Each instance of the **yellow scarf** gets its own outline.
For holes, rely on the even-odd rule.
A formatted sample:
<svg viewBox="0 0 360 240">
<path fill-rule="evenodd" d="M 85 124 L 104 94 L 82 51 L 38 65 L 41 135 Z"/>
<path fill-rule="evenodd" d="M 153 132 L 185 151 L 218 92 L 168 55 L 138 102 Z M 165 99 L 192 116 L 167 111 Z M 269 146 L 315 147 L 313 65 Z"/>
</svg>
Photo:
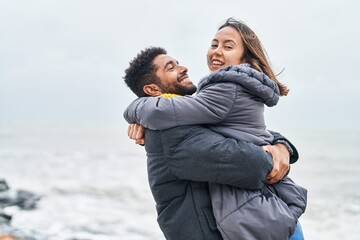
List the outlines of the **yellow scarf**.
<svg viewBox="0 0 360 240">
<path fill-rule="evenodd" d="M 159 96 L 167 98 L 177 97 L 181 95 L 169 93 L 164 93 Z"/>
</svg>

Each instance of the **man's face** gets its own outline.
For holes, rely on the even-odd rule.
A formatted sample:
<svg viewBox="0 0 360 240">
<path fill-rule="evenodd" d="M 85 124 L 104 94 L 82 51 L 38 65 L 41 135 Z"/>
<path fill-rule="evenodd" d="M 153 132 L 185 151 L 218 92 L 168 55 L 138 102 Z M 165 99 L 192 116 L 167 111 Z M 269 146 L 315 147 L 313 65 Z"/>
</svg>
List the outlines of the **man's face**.
<svg viewBox="0 0 360 240">
<path fill-rule="evenodd" d="M 189 78 L 187 74 L 188 69 L 185 67 L 180 65 L 176 60 L 171 57 L 163 54 L 156 56 L 152 63 L 157 66 L 156 75 L 160 80 L 160 87 L 162 93 L 170 93 L 182 95 L 190 95 L 196 92 L 196 87 Z"/>
</svg>

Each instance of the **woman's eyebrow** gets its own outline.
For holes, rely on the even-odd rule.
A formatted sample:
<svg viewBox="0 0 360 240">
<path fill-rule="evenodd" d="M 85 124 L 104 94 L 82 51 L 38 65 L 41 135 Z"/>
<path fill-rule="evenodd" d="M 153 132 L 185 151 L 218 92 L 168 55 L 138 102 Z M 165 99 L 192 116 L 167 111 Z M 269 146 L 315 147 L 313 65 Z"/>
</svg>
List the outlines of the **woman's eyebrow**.
<svg viewBox="0 0 360 240">
<path fill-rule="evenodd" d="M 232 43 L 236 44 L 236 42 L 234 40 L 228 39 L 223 42 L 225 43 Z"/>
</svg>

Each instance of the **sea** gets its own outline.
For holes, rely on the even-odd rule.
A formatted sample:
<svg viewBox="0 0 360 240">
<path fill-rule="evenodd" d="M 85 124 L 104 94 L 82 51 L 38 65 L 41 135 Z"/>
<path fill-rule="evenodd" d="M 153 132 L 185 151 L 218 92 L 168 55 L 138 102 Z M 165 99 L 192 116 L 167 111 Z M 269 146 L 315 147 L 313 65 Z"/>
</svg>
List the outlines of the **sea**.
<svg viewBox="0 0 360 240">
<path fill-rule="evenodd" d="M 155 204 L 148 185 L 146 166 L 146 155 L 144 147 L 137 145 L 127 137 L 125 126 L 98 127 L 62 126 L 41 127 L 7 126 L 0 128 L 0 179 L 5 179 L 12 190 L 25 190 L 33 192 L 42 196 L 35 210 L 23 210 L 15 206 L 4 209 L 7 213 L 12 215 L 11 227 L 18 229 L 38 240 L 158 240 L 165 239 L 158 226 L 156 218 Z M 360 155 L 357 151 L 360 145 L 360 131 L 310 130 L 286 130 L 286 135 L 296 146 L 300 154 L 300 160 L 291 167 L 290 177 L 297 183 L 308 189 L 308 204 L 305 214 L 299 219 L 306 239 L 315 240 L 360 240 Z"/>
</svg>

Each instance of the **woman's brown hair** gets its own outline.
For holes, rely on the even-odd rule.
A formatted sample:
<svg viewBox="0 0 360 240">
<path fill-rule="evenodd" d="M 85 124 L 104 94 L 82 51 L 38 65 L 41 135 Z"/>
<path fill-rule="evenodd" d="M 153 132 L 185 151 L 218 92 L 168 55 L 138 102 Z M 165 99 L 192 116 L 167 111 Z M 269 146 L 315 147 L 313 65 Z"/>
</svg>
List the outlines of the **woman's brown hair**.
<svg viewBox="0 0 360 240">
<path fill-rule="evenodd" d="M 241 60 L 248 63 L 255 69 L 262 72 L 268 76 L 268 77 L 276 82 L 279 88 L 280 92 L 280 96 L 286 96 L 290 90 L 283 83 L 279 82 L 271 68 L 268 59 L 267 59 L 265 50 L 262 45 L 260 40 L 254 32 L 244 23 L 233 18 L 228 18 L 225 23 L 220 26 L 218 30 L 219 30 L 225 27 L 232 27 L 238 31 L 243 41 L 244 46 L 245 50 L 243 58 Z"/>
</svg>

